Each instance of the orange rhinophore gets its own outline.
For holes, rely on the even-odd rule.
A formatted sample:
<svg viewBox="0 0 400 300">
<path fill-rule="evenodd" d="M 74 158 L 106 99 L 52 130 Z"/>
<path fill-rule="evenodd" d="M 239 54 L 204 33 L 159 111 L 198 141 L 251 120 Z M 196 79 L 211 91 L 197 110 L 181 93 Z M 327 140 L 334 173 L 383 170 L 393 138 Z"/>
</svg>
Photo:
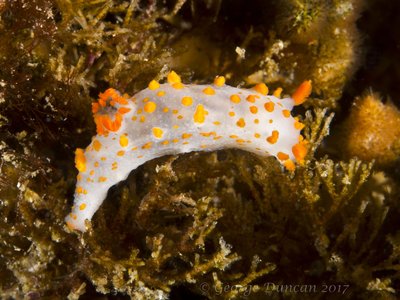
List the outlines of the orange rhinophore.
<svg viewBox="0 0 400 300">
<path fill-rule="evenodd" d="M 311 94 L 312 89 L 312 85 L 311 80 L 307 80 L 302 83 L 293 94 L 292 97 L 295 103 L 295 105 L 299 105 L 305 102 L 306 98 Z"/>
</svg>

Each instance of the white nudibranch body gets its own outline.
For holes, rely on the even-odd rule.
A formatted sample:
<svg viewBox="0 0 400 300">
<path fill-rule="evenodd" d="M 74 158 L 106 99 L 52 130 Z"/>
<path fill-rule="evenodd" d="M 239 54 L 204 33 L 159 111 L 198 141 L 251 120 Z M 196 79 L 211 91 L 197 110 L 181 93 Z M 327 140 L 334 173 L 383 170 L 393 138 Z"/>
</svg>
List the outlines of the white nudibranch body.
<svg viewBox="0 0 400 300">
<path fill-rule="evenodd" d="M 130 98 L 113 89 L 109 89 L 100 95 L 99 101 L 93 104 L 94 119 L 97 126 L 97 134 L 86 149 L 77 149 L 75 161 L 78 171 L 74 204 L 71 212 L 65 219 L 70 228 L 85 231 L 85 219 L 90 220 L 104 200 L 110 187 L 127 178 L 130 172 L 146 162 L 157 157 L 194 151 L 210 151 L 226 148 L 238 148 L 263 156 L 275 156 L 290 172 L 295 169 L 295 161 L 301 164 L 307 152 L 305 144 L 300 132 L 304 125 L 290 115 L 293 106 L 302 103 L 311 91 L 311 82 L 306 80 L 290 98 L 279 99 L 281 89 L 276 90 L 273 95 L 268 95 L 268 88 L 263 84 L 258 84 L 252 89 L 242 89 L 225 85 L 224 77 L 217 77 L 212 85 L 187 85 L 182 83 L 180 78 L 174 71 L 167 76 L 168 83 L 160 84 L 153 80 L 148 87 Z"/>
</svg>

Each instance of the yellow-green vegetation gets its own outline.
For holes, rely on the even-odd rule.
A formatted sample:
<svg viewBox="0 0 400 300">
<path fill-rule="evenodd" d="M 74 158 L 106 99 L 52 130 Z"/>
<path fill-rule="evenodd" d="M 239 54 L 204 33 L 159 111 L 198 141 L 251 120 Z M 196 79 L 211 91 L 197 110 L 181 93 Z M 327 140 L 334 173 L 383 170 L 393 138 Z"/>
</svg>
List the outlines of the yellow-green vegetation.
<svg viewBox="0 0 400 300">
<path fill-rule="evenodd" d="M 339 141 L 345 145 L 345 155 L 348 157 L 356 156 L 367 161 L 375 160 L 379 165 L 391 165 L 394 161 L 398 159 L 400 152 L 400 112 L 393 103 L 389 102 L 385 104 L 381 101 L 379 95 L 373 93 L 369 93 L 355 100 L 349 116 L 343 124 L 342 132 L 338 137 Z"/>
<path fill-rule="evenodd" d="M 361 84 L 356 90 L 370 88 L 353 79 L 364 50 L 355 24 L 363 8 L 369 10 L 368 1 L 354 0 L 311 1 L 175 0 L 157 1 L 121 0 L 20 0 L 0 2 L 0 298 L 5 299 L 109 299 L 244 299 L 397 299 L 400 288 L 400 215 L 398 151 L 386 146 L 382 137 L 387 135 L 395 146 L 399 111 L 391 104 L 382 104 L 379 99 L 361 98 L 352 110 L 341 97 L 346 85 Z M 86 146 L 95 132 L 90 106 L 93 98 L 106 88 L 113 87 L 132 95 L 145 87 L 151 79 L 162 80 L 171 68 L 179 72 L 185 82 L 211 82 L 215 75 L 225 75 L 229 84 L 246 86 L 263 80 L 272 88 L 281 87 L 289 95 L 302 80 L 312 79 L 314 88 L 312 98 L 297 112 L 305 126 L 304 133 L 309 149 L 304 166 L 298 166 L 294 173 L 285 172 L 274 158 L 266 159 L 235 149 L 206 153 L 192 153 L 155 159 L 133 171 L 128 179 L 112 188 L 84 234 L 69 231 L 63 221 L 72 204 L 75 185 L 74 149 Z M 315 285 L 316 292 L 291 292 L 289 285 Z M 365 146 L 369 138 L 380 145 L 372 150 Z M 335 111 L 340 126 L 331 126 Z M 331 127 L 332 143 L 324 143 Z"/>
</svg>

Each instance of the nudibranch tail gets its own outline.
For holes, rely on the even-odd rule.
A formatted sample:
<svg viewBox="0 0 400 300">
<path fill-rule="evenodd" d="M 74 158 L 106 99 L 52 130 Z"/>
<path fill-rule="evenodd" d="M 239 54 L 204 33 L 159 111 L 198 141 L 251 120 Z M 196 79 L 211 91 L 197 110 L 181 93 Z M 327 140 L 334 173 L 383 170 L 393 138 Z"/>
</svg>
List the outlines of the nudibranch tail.
<svg viewBox="0 0 400 300">
<path fill-rule="evenodd" d="M 307 143 L 300 133 L 304 126 L 297 118 L 291 117 L 292 106 L 302 104 L 311 92 L 311 81 L 304 81 L 290 98 L 281 98 L 282 89 L 278 88 L 270 96 L 268 87 L 263 82 L 250 89 L 241 89 L 227 85 L 223 76 L 216 77 L 211 85 L 196 85 L 184 84 L 178 74 L 172 71 L 168 74 L 166 83 L 160 83 L 154 80 L 149 83 L 147 88 L 139 92 L 131 98 L 111 88 L 100 94 L 97 102 L 93 103 L 92 110 L 97 132 L 88 147 L 76 150 L 75 164 L 78 172 L 73 210 L 65 219 L 70 228 L 85 231 L 85 219 L 90 220 L 105 198 L 110 187 L 127 177 L 131 171 L 147 161 L 160 156 L 198 151 L 211 151 L 226 148 L 239 148 L 263 156 L 273 155 L 288 171 L 294 171 L 297 164 L 303 164 L 307 153 Z"/>
</svg>

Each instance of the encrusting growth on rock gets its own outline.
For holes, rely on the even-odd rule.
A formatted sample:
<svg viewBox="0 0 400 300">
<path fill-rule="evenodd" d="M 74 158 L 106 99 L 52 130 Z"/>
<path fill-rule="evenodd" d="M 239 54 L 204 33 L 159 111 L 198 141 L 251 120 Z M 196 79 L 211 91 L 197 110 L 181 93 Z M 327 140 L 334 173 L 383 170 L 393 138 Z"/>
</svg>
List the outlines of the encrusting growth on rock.
<svg viewBox="0 0 400 300">
<path fill-rule="evenodd" d="M 355 156 L 367 161 L 374 160 L 380 165 L 387 165 L 397 159 L 400 154 L 400 111 L 391 103 L 383 103 L 377 93 L 369 93 L 366 95 L 356 99 L 349 116 L 343 125 L 343 135 L 345 140 L 343 144 L 346 155 L 350 157 Z"/>
</svg>

